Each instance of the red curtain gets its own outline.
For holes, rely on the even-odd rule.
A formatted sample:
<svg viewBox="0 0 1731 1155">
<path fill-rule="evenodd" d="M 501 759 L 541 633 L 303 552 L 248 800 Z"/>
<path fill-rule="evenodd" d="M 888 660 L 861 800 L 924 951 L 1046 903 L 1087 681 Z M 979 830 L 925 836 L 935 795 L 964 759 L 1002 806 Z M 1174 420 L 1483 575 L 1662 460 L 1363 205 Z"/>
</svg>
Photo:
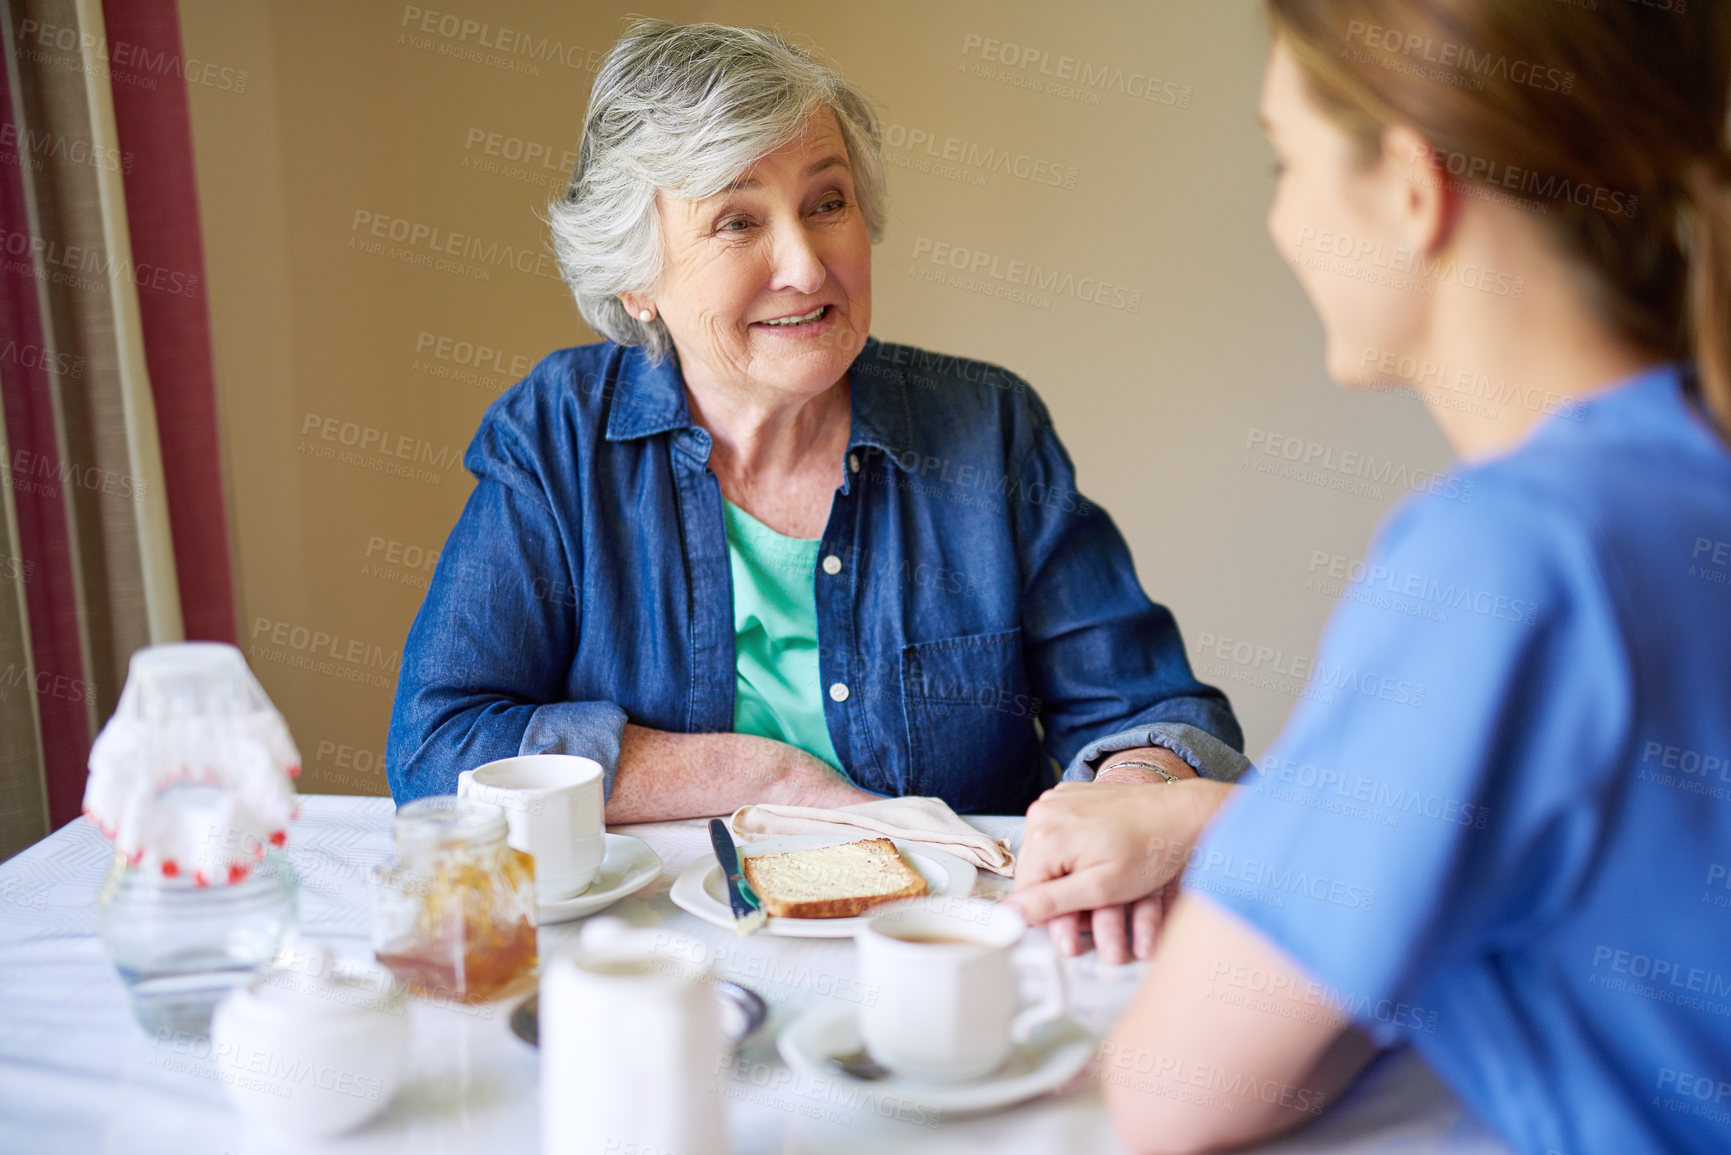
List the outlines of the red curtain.
<svg viewBox="0 0 1731 1155">
<path fill-rule="evenodd" d="M 194 294 L 140 293 L 140 307 L 145 349 L 159 431 L 183 618 L 187 639 L 235 642 L 237 633 L 222 470 L 216 392 L 205 291 Z M 175 0 L 108 0 L 103 5 L 111 62 L 117 80 L 112 86 L 119 148 L 134 161 L 123 183 L 134 265 L 193 272 L 204 286 L 203 255 L 184 55 Z M 156 83 L 124 83 L 130 74 Z M 156 61 L 177 61 L 181 66 L 172 71 Z"/>
<path fill-rule="evenodd" d="M 0 133 L 12 146 L 14 163 L 0 165 L 0 225 L 5 265 L 0 277 L 0 403 L 8 445 L 7 482 L 16 517 L 20 560 L 30 573 L 20 586 L 29 633 L 27 672 L 18 661 L 1 671 L 8 691 L 28 679 L 40 743 L 48 822 L 53 829 L 79 815 L 89 748 L 127 654 L 100 649 L 118 635 L 93 614 L 133 611 L 99 599 L 109 568 L 81 561 L 80 528 L 92 498 L 77 485 L 91 441 L 80 421 L 117 421 L 113 406 L 79 406 L 94 383 L 61 363 L 70 359 L 54 338 L 61 320 L 51 278 L 65 273 L 44 263 L 43 253 L 66 255 L 43 222 L 64 222 L 55 171 L 32 156 L 32 141 L 64 139 L 91 126 L 32 124 L 33 118 L 72 114 L 44 104 L 39 44 L 19 42 L 19 33 L 37 22 L 29 5 L 11 12 L 15 45 L 25 57 L 4 62 L 18 80 L 0 93 Z M 195 292 L 137 292 L 186 638 L 235 642 L 237 629 L 186 72 L 175 0 L 107 0 L 102 9 L 134 280 L 146 269 L 168 269 L 197 280 Z M 128 619 L 125 636 L 136 646 L 140 620 Z"/>
</svg>

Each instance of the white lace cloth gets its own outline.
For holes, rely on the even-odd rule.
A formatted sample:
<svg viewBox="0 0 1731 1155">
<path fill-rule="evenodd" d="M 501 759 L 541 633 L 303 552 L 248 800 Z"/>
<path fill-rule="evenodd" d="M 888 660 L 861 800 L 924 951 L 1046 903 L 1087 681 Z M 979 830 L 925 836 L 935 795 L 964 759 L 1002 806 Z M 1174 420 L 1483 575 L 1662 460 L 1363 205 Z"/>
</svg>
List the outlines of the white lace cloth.
<svg viewBox="0 0 1731 1155">
<path fill-rule="evenodd" d="M 137 654 L 117 708 L 92 745 L 82 813 L 135 867 L 203 885 L 223 885 L 241 880 L 272 845 L 283 846 L 297 805 L 293 779 L 300 771 L 300 757 L 283 720 L 232 648 L 206 645 L 153 647 Z M 186 694 L 185 687 L 152 686 L 153 666 L 214 669 L 218 682 L 193 686 L 203 694 Z"/>
<path fill-rule="evenodd" d="M 98 736 L 90 755 L 83 814 L 136 866 L 204 884 L 238 882 L 271 845 L 283 846 L 297 805 L 292 779 L 299 771 L 299 756 L 279 715 L 272 711 L 231 719 L 180 718 L 160 727 L 116 714 Z"/>
</svg>

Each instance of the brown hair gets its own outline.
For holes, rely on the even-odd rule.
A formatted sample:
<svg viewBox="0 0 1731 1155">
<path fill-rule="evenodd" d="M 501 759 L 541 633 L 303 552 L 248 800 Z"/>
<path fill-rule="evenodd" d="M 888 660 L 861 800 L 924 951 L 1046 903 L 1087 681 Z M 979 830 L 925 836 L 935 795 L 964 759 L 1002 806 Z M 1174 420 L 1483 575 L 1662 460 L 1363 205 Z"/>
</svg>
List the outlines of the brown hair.
<svg viewBox="0 0 1731 1155">
<path fill-rule="evenodd" d="M 1408 123 L 1426 137 L 1442 170 L 1482 195 L 1511 198 L 1543 216 L 1558 246 L 1585 270 L 1599 311 L 1625 336 L 1655 354 L 1696 362 L 1704 404 L 1724 433 L 1731 433 L 1731 152 L 1725 136 L 1731 96 L 1731 17 L 1723 0 L 1598 0 L 1595 6 L 1551 0 L 1266 0 L 1276 35 L 1294 51 L 1314 98 L 1373 157 L 1379 152 L 1385 126 Z"/>
</svg>

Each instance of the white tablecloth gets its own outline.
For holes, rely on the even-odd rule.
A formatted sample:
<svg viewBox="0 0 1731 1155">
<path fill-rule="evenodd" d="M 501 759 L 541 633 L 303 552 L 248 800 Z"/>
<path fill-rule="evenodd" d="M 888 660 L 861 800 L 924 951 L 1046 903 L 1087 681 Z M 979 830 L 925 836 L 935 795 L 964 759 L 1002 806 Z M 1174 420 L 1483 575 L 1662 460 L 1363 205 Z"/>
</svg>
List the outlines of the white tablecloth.
<svg viewBox="0 0 1731 1155">
<path fill-rule="evenodd" d="M 108 843 L 81 818 L 0 866 L 0 1153 L 103 1152 L 131 1155 L 236 1155 L 255 1152 L 537 1153 L 537 1054 L 508 1030 L 509 1003 L 456 1009 L 417 1002 L 411 1011 L 415 1043 L 411 1079 L 383 1116 L 356 1134 L 323 1145 L 279 1142 L 251 1127 L 226 1103 L 206 1044 L 156 1040 L 137 1026 L 97 936 L 94 898 L 110 858 Z M 1082 1153 L 1119 1151 L 1093 1082 L 989 1116 L 918 1126 L 857 1111 L 830 1085 L 791 1077 L 775 1054 L 774 1036 L 793 1016 L 852 986 L 852 943 L 753 936 L 744 940 L 674 908 L 666 893 L 678 871 L 709 848 L 702 822 L 681 822 L 614 828 L 647 840 L 667 864 L 661 878 L 608 911 L 634 924 L 671 927 L 714 948 L 722 973 L 758 990 L 772 1004 L 772 1020 L 740 1051 L 728 1109 L 735 1155 L 868 1152 Z M 1507 1154 L 1410 1052 L 1386 1057 L 1327 1117 L 1267 1151 Z M 390 856 L 392 806 L 388 799 L 306 795 L 303 818 L 292 827 L 289 855 L 300 876 L 301 933 L 355 957 L 370 954 L 367 870 Z M 1146 966 L 1101 967 L 1091 953 L 1067 964 L 1078 1019 L 1103 1033 L 1132 994 Z M 581 922 L 541 929 L 543 958 L 570 944 Z M 1020 841 L 1020 818 L 976 818 L 981 830 Z M 1003 888 L 998 880 L 982 875 L 981 892 Z"/>
</svg>

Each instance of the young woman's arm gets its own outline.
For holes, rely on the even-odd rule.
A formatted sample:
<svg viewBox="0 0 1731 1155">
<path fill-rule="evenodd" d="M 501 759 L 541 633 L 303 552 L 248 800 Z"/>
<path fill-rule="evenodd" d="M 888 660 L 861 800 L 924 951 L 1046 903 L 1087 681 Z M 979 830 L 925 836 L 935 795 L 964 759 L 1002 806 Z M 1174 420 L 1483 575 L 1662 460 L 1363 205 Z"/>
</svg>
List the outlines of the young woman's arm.
<svg viewBox="0 0 1731 1155">
<path fill-rule="evenodd" d="M 1186 893 L 1178 899 L 1158 946 L 1149 977 L 1102 1049 L 1101 1076 L 1112 1119 L 1123 1143 L 1138 1155 L 1172 1155 L 1229 1148 L 1286 1132 L 1323 1113 L 1377 1052 L 1370 1040 L 1329 1009 L 1316 982 L 1260 934 L 1204 899 Z"/>
</svg>

